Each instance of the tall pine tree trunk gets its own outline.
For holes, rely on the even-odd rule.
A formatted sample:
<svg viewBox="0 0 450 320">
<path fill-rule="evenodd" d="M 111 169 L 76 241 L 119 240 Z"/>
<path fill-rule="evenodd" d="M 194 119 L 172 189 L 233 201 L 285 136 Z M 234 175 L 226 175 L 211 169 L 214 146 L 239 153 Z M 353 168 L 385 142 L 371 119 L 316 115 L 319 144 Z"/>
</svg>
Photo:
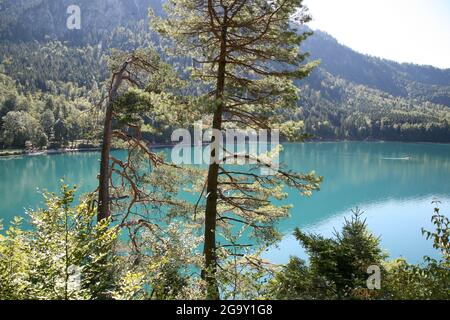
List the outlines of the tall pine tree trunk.
<svg viewBox="0 0 450 320">
<path fill-rule="evenodd" d="M 122 82 L 124 73 L 125 72 L 129 62 L 128 61 L 124 63 L 119 71 L 113 74 L 112 82 L 109 94 L 105 117 L 103 135 L 103 140 L 101 153 L 100 170 L 99 180 L 98 199 L 98 205 L 97 220 L 101 221 L 110 217 L 111 214 L 110 207 L 109 180 L 111 175 L 110 170 L 110 156 L 112 136 L 112 131 L 113 109 L 114 103 L 117 97 L 117 92 Z"/>
<path fill-rule="evenodd" d="M 218 198 L 219 155 L 220 139 L 216 139 L 213 144 L 210 157 L 211 159 L 208 172 L 207 185 L 207 198 L 205 216 L 205 241 L 204 245 L 205 267 L 202 273 L 203 277 L 207 284 L 207 298 L 217 300 L 220 298 L 215 274 L 217 270 L 216 243 L 217 202 Z M 222 129 L 222 118 L 225 105 L 224 99 L 225 83 L 227 36 L 227 13 L 225 8 L 224 19 L 221 32 L 221 47 L 218 67 L 216 91 L 216 96 L 217 108 L 214 113 L 213 124 L 213 129 L 219 133 Z"/>
</svg>

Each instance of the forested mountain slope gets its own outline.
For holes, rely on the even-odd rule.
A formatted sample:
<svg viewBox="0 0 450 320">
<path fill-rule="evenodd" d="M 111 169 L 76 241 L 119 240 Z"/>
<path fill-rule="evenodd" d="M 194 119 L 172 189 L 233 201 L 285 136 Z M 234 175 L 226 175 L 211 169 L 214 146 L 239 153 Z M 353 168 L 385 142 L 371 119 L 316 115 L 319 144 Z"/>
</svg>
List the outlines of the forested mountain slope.
<svg viewBox="0 0 450 320">
<path fill-rule="evenodd" d="M 44 142 L 50 140 L 62 143 L 75 139 L 86 138 L 84 131 L 87 125 L 79 113 L 92 108 L 104 82 L 109 78 L 106 63 L 111 48 L 129 50 L 149 45 L 154 36 L 148 29 L 147 10 L 150 5 L 160 14 L 163 1 L 157 0 L 0 0 L 0 72 L 3 79 L 0 83 L 0 147 L 20 147 L 27 140 Z M 360 54 L 342 45 L 325 33 L 317 31 L 304 45 L 303 50 L 311 53 L 311 60 L 321 60 L 320 65 L 308 79 L 299 83 L 302 95 L 298 110 L 289 116 L 305 121 L 306 130 L 320 139 L 370 139 L 450 142 L 450 69 L 444 70 L 431 67 L 397 63 Z M 81 7 L 81 30 L 70 30 L 66 27 L 67 7 L 74 4 Z M 18 123 L 7 123 L 18 117 L 19 113 L 21 119 L 34 123 L 36 129 L 17 137 L 5 127 L 16 127 Z M 43 112 L 50 110 L 46 115 L 47 119 L 43 119 Z M 53 118 L 54 124 L 48 125 Z"/>
<path fill-rule="evenodd" d="M 435 102 L 450 105 L 450 69 L 445 70 L 439 69 L 429 66 L 423 66 L 411 64 L 400 64 L 395 62 L 366 55 L 360 54 L 347 47 L 340 44 L 336 40 L 326 33 L 320 31 L 316 31 L 313 37 L 308 40 L 304 49 L 312 53 L 312 57 L 321 60 L 321 67 L 335 76 L 360 84 L 383 91 L 393 95 L 405 97 L 414 97 L 417 92 L 414 88 L 422 86 L 432 91 L 439 86 L 446 90 L 442 101 L 432 101 Z M 427 98 L 436 98 L 429 95 Z"/>
</svg>

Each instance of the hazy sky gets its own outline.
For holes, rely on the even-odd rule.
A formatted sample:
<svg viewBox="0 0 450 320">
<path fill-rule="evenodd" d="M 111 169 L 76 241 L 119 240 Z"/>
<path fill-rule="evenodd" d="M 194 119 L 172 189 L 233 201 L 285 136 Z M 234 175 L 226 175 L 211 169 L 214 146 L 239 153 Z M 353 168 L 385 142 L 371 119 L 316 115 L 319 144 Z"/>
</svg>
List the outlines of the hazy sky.
<svg viewBox="0 0 450 320">
<path fill-rule="evenodd" d="M 305 4 L 309 7 L 313 20 L 309 25 L 314 29 L 319 29 L 325 31 L 336 38 L 341 43 L 350 47 L 356 51 L 401 62 L 408 62 L 431 65 L 442 68 L 450 68 L 450 0 L 305 0 Z"/>
</svg>

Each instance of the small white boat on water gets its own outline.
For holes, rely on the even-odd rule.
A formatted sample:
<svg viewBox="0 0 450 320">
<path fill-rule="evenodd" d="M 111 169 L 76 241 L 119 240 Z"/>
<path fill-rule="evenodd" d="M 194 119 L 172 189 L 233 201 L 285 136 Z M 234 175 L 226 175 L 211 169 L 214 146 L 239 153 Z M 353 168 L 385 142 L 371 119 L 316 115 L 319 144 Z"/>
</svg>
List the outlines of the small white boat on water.
<svg viewBox="0 0 450 320">
<path fill-rule="evenodd" d="M 391 160 L 406 161 L 411 160 L 411 157 L 401 157 L 399 158 L 380 158 L 383 160 Z"/>
</svg>

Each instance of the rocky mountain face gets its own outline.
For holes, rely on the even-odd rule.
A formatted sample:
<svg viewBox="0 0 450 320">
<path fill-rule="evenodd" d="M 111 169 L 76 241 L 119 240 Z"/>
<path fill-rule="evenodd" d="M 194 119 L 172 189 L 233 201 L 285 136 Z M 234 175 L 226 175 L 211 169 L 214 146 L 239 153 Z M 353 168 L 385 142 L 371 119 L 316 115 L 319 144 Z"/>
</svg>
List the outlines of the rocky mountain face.
<svg viewBox="0 0 450 320">
<path fill-rule="evenodd" d="M 153 0 L 0 0 L 1 12 L 0 35 L 2 39 L 27 41 L 34 40 L 42 41 L 47 38 L 71 41 L 75 44 L 84 44 L 98 41 L 109 34 L 111 30 L 119 26 L 130 26 L 143 19 L 147 19 L 149 6 L 161 11 L 161 2 Z M 80 7 L 81 29 L 77 30 L 67 28 L 67 21 L 73 12 L 69 10 L 70 6 L 76 6 Z"/>
</svg>

